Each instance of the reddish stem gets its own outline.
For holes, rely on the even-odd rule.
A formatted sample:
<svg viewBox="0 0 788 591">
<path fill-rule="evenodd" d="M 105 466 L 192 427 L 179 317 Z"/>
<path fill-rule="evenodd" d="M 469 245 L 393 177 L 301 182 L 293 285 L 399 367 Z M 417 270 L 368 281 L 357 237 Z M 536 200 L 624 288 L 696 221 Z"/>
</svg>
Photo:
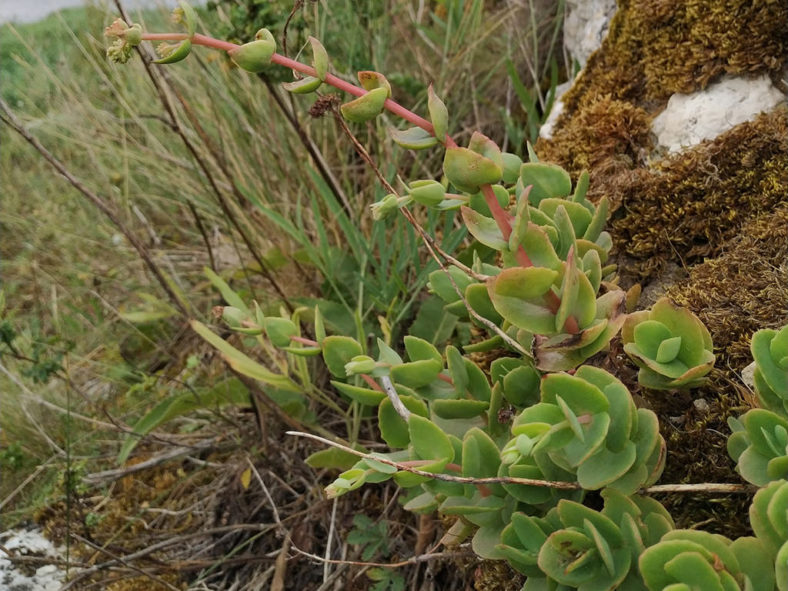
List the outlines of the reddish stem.
<svg viewBox="0 0 788 591">
<path fill-rule="evenodd" d="M 362 379 L 373 389 L 380 392 L 385 392 L 381 386 L 370 376 L 367 374 L 359 374 Z"/>
<path fill-rule="evenodd" d="M 320 346 L 318 342 L 304 337 L 295 336 L 291 336 L 290 339 L 291 341 L 303 344 L 312 347 L 318 347 Z"/>
<path fill-rule="evenodd" d="M 485 200 L 505 240 L 511 235 L 511 217 L 499 204 L 491 186 L 488 184 L 480 186 Z M 389 111 L 434 135 L 434 127 L 430 122 L 391 99 L 387 99 L 383 105 Z M 194 34 L 191 38 L 193 44 L 229 52 L 238 49 L 239 45 L 200 34 Z M 274 53 L 271 58 L 272 63 L 294 70 L 309 76 L 317 76 L 314 68 L 280 54 Z M 358 97 L 363 96 L 367 91 L 332 74 L 326 74 L 324 81 L 338 89 Z M 188 38 L 187 34 L 169 33 L 144 33 L 141 39 L 151 41 L 181 41 Z M 545 298 L 552 312 L 558 311 L 561 301 L 555 293 L 549 292 Z M 529 267 L 534 265 L 521 246 L 515 256 L 522 267 Z M 564 329 L 572 335 L 580 331 L 576 321 L 571 315 L 566 321 Z M 447 134 L 444 141 L 447 148 L 457 147 L 456 142 Z"/>
<path fill-rule="evenodd" d="M 439 374 L 437 378 L 451 385 L 455 385 L 451 377 L 444 374 Z"/>
</svg>

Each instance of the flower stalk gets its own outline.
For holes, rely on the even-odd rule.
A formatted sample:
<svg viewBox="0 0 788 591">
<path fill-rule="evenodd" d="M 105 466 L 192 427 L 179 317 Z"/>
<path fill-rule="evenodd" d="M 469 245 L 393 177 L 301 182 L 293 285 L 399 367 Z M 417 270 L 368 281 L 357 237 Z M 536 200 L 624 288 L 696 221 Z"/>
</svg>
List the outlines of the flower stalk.
<svg viewBox="0 0 788 591">
<path fill-rule="evenodd" d="M 140 40 L 155 41 L 183 41 L 189 39 L 193 45 L 198 45 L 230 53 L 238 49 L 240 45 L 197 33 L 190 35 L 182 33 L 143 33 Z M 512 232 L 511 216 L 499 203 L 490 184 L 482 184 L 480 189 L 497 225 L 507 241 Z M 383 102 L 383 108 L 429 133 L 435 136 L 435 127 L 431 122 L 389 98 Z M 313 67 L 278 53 L 274 52 L 270 59 L 271 63 L 287 68 L 308 76 L 317 76 L 319 72 Z M 365 95 L 370 91 L 346 81 L 328 72 L 323 79 L 325 83 L 359 98 Z M 533 267 L 533 263 L 521 245 L 516 252 L 516 259 L 523 268 Z M 545 295 L 548 307 L 555 312 L 560 308 L 561 298 L 551 291 Z M 566 319 L 564 330 L 570 334 L 577 334 L 580 330 L 577 321 L 572 315 Z M 447 148 L 457 147 L 456 142 L 446 133 L 444 143 Z"/>
</svg>

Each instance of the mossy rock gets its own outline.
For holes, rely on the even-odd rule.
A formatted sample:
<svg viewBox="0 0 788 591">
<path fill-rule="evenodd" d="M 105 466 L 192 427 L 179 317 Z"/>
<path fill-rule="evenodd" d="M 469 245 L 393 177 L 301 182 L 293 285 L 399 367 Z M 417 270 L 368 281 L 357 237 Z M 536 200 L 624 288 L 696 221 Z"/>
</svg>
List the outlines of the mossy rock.
<svg viewBox="0 0 788 591">
<path fill-rule="evenodd" d="M 661 271 L 667 261 L 688 265 L 719 255 L 727 241 L 742 233 L 743 227 L 749 220 L 769 212 L 788 200 L 788 109 L 782 107 L 756 117 L 754 121 L 741 124 L 716 138 L 661 161 L 652 168 L 642 168 L 607 178 L 606 190 L 611 191 L 618 209 L 611 222 L 611 234 L 619 252 L 632 258 L 634 263 L 625 270 L 636 279 L 643 279 Z"/>
<path fill-rule="evenodd" d="M 618 8 L 601 49 L 591 56 L 581 78 L 564 98 L 567 114 L 606 96 L 648 109 L 657 107 L 675 93 L 689 93 L 702 89 L 723 74 L 738 75 L 766 74 L 780 76 L 785 63 L 788 44 L 788 3 L 777 1 L 717 0 L 618 0 Z"/>
<path fill-rule="evenodd" d="M 788 61 L 788 4 L 784 2 L 745 2 L 741 0 L 620 0 L 606 39 L 563 99 L 564 109 L 550 140 L 540 139 L 535 148 L 541 159 L 564 165 L 575 177 L 585 168 L 591 173 L 591 200 L 607 195 L 614 210 L 609 227 L 624 288 L 638 281 L 645 287 L 670 268 L 682 269 L 678 282 L 664 286 L 670 299 L 696 312 L 712 333 L 718 361 L 707 385 L 688 394 L 655 393 L 628 383 L 644 403 L 657 412 L 668 447 L 667 465 L 661 482 L 742 482 L 725 450 L 728 416 L 741 414 L 755 402 L 738 377 L 751 360 L 749 341 L 756 329 L 781 326 L 788 315 L 788 108 L 782 106 L 735 127 L 715 138 L 660 160 L 652 142 L 651 121 L 664 107 L 672 94 L 697 92 L 724 76 L 769 75 L 783 92 L 787 90 L 780 78 Z M 732 537 L 748 535 L 747 495 L 704 496 L 660 495 L 681 528 L 697 526 Z"/>
</svg>

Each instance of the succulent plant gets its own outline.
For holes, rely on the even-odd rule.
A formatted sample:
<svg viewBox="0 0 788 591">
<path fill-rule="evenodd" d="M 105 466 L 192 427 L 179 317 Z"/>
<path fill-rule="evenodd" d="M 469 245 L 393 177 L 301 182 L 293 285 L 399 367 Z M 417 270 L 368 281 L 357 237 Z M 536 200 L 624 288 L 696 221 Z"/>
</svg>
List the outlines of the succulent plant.
<svg viewBox="0 0 788 591">
<path fill-rule="evenodd" d="M 622 328 L 622 337 L 625 351 L 640 368 L 638 379 L 643 386 L 654 389 L 692 388 L 701 385 L 712 368 L 715 360 L 711 336 L 703 324 L 691 311 L 674 305 L 664 296 L 654 304 L 650 310 L 632 313 L 628 316 Z"/>
<path fill-rule="evenodd" d="M 761 541 L 774 562 L 774 577 L 779 591 L 788 591 L 788 482 L 784 480 L 777 480 L 757 492 L 750 508 L 750 521 L 756 537 Z"/>
<path fill-rule="evenodd" d="M 469 193 L 475 193 L 479 191 L 481 185 L 496 183 L 502 179 L 503 173 L 503 160 L 501 150 L 494 142 L 484 135 L 478 132 L 474 132 L 467 148 L 459 147 L 447 147 L 442 169 L 448 179 L 458 190 Z"/>
<path fill-rule="evenodd" d="M 260 29 L 255 36 L 255 40 L 244 44 L 239 47 L 228 52 L 231 60 L 240 68 L 249 72 L 255 73 L 259 73 L 263 71 L 269 66 L 271 58 L 276 50 L 276 43 L 272 33 L 266 29 Z"/>
<path fill-rule="evenodd" d="M 664 465 L 664 441 L 659 433 L 656 416 L 649 410 L 636 408 L 629 392 L 621 382 L 602 369 L 582 365 L 573 376 L 565 373 L 550 374 L 541 380 L 541 402 L 523 410 L 515 419 L 512 428 L 513 438 L 502 449 L 501 475 L 562 480 L 576 478 L 584 490 L 591 490 L 610 487 L 629 494 L 656 481 Z M 510 494 L 524 502 L 539 505 L 549 502 L 558 492 L 524 485 L 505 485 Z"/>
<path fill-rule="evenodd" d="M 738 419 L 729 418 L 728 423 L 732 431 L 727 444 L 729 454 L 737 463 L 736 469 L 744 479 L 758 486 L 765 486 L 771 481 L 788 477 L 788 421 L 774 412 L 763 409 L 752 409 Z"/>
<path fill-rule="evenodd" d="M 788 325 L 779 330 L 765 329 L 757 331 L 752 337 L 751 349 L 756 366 L 754 377 L 756 392 L 759 402 L 763 407 L 788 417 Z"/>
<path fill-rule="evenodd" d="M 673 528 L 673 522 L 666 510 L 655 500 L 645 497 L 628 497 L 611 488 L 603 491 L 604 507 L 600 513 L 576 502 L 563 500 L 543 518 L 532 517 L 521 513 L 514 514 L 510 523 L 502 533 L 499 548 L 513 567 L 530 577 L 526 588 L 563 589 L 578 589 L 584 591 L 622 589 L 632 591 L 645 589 L 638 572 L 638 559 L 641 553 Z M 543 585 L 536 583 L 543 578 Z"/>
<path fill-rule="evenodd" d="M 775 584 L 771 559 L 762 542 L 752 537 L 740 538 L 733 542 L 726 537 L 697 530 L 675 530 L 665 534 L 660 542 L 646 549 L 639 558 L 639 568 L 648 591 L 691 591 L 695 590 L 744 591 L 772 591 Z"/>
</svg>

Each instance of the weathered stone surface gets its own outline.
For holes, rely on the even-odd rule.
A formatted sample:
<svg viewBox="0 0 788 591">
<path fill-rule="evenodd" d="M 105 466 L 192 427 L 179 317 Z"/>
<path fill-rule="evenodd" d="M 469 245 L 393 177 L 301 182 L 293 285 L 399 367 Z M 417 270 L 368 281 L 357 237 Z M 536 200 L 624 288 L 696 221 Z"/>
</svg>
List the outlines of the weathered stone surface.
<svg viewBox="0 0 788 591">
<path fill-rule="evenodd" d="M 753 79 L 741 77 L 727 78 L 709 86 L 703 90 L 690 94 L 674 94 L 669 100 L 666 109 L 654 119 L 652 129 L 657 138 L 657 146 L 673 152 L 695 145 L 706 139 L 712 139 L 741 123 L 752 120 L 761 112 L 769 111 L 782 102 L 786 102 L 786 96 L 775 87 L 768 76 L 762 75 Z"/>
<path fill-rule="evenodd" d="M 571 57 L 584 67 L 590 55 L 600 47 L 616 9 L 616 0 L 568 0 L 566 4 L 567 10 L 563 33 L 565 46 Z"/>
</svg>

